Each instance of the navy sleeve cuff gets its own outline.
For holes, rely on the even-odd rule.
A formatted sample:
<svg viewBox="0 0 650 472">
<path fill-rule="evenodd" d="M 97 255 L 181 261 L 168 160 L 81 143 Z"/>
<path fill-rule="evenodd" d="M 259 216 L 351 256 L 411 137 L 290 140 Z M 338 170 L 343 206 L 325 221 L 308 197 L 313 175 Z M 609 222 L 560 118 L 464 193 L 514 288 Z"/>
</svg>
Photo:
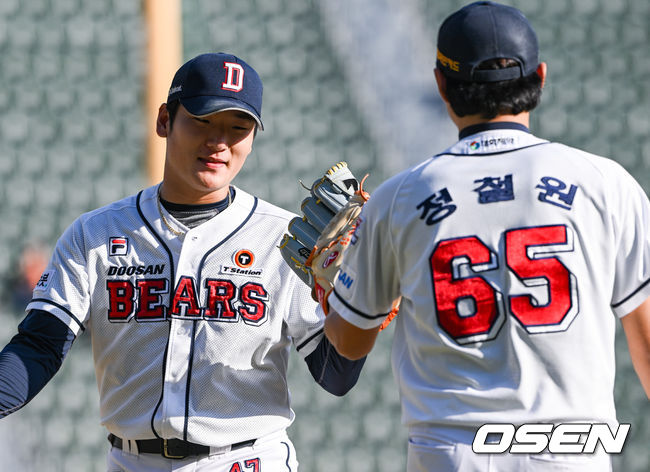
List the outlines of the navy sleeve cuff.
<svg viewBox="0 0 650 472">
<path fill-rule="evenodd" d="M 338 396 L 343 396 L 355 385 L 358 379 L 366 358 L 364 358 L 354 361 L 347 359 L 340 355 L 324 335 L 319 344 L 313 352 L 304 358 L 307 364 L 311 374 L 318 384 L 331 394 Z"/>
<path fill-rule="evenodd" d="M 21 408 L 31 400 L 49 381 L 59 369 L 75 338 L 74 334 L 64 323 L 54 316 L 46 312 L 32 309 L 18 327 L 18 332 L 0 353 L 0 417 L 6 416 Z"/>
</svg>

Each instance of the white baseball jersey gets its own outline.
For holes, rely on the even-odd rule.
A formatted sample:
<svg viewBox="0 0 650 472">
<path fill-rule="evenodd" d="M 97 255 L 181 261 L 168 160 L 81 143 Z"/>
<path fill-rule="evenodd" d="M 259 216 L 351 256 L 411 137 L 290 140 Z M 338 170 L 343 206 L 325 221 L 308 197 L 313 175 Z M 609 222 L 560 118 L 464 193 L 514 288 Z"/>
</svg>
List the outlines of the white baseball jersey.
<svg viewBox="0 0 650 472">
<path fill-rule="evenodd" d="M 151 187 L 135 195 L 81 216 L 64 233 L 27 309 L 45 310 L 60 318 L 76 334 L 86 330 L 90 332 L 100 399 L 101 421 L 113 435 L 127 439 L 176 438 L 212 446 L 223 446 L 260 437 L 287 428 L 295 417 L 289 405 L 286 371 L 292 341 L 303 357 L 312 352 L 322 337 L 323 314 L 312 299 L 308 287 L 300 281 L 284 261 L 277 247 L 293 215 L 238 189 L 231 205 L 212 219 L 192 229 L 184 228 L 162 207 L 167 221 L 187 231 L 183 237 L 175 237 L 163 224 L 157 203 L 157 187 Z"/>
<path fill-rule="evenodd" d="M 471 442 L 477 428 L 487 422 L 506 423 L 580 421 L 616 423 L 613 395 L 615 363 L 614 354 L 615 315 L 622 317 L 650 296 L 650 207 L 647 197 L 632 177 L 617 162 L 535 137 L 512 123 L 465 137 L 443 153 L 388 180 L 375 191 L 361 213 L 359 225 L 338 276 L 329 304 L 349 322 L 364 329 L 378 326 L 390 310 L 393 299 L 403 296 L 396 322 L 392 364 L 402 399 L 404 423 L 411 428 L 462 428 L 453 439 Z"/>
</svg>

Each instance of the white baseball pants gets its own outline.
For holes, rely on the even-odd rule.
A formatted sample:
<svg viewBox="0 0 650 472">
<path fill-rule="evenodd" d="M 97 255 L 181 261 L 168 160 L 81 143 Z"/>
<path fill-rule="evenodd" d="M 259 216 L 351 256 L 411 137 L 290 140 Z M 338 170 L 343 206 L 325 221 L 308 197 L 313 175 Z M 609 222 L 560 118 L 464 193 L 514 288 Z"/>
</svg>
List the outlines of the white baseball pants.
<svg viewBox="0 0 650 472">
<path fill-rule="evenodd" d="M 135 451 L 130 451 L 112 447 L 107 456 L 107 472 L 159 472 L 163 471 L 176 472 L 260 472 L 264 471 L 283 472 L 298 472 L 298 464 L 295 449 L 286 432 L 282 431 L 257 440 L 254 445 L 228 452 L 201 456 L 192 456 L 182 459 L 168 459 L 158 454 L 139 454 Z"/>
</svg>

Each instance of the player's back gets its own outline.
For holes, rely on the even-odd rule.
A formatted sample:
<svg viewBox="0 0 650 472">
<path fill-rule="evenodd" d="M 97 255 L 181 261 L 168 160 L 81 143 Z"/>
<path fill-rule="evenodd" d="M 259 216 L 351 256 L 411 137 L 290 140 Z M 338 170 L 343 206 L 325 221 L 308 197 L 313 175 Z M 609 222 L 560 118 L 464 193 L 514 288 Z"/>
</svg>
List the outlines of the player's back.
<svg viewBox="0 0 650 472">
<path fill-rule="evenodd" d="M 613 398 L 615 317 L 611 310 L 619 305 L 624 309 L 638 286 L 637 275 L 625 275 L 624 259 L 616 256 L 622 246 L 631 260 L 635 249 L 630 215 L 639 207 L 642 191 L 630 176 L 613 161 L 558 144 L 545 142 L 521 130 L 490 130 L 466 138 L 446 152 L 386 182 L 371 197 L 387 205 L 389 236 L 399 261 L 399 284 L 403 298 L 393 355 L 394 370 L 404 398 L 405 420 L 412 426 L 420 423 L 465 424 L 470 430 L 487 422 L 551 422 L 555 420 L 615 421 Z"/>
</svg>

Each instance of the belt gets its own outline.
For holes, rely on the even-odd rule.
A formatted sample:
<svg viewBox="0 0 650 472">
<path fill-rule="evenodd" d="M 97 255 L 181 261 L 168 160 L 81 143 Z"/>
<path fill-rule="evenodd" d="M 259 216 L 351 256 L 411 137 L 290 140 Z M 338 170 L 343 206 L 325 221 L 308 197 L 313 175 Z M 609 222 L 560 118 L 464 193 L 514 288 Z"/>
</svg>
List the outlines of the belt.
<svg viewBox="0 0 650 472">
<path fill-rule="evenodd" d="M 182 459 L 189 456 L 193 456 L 206 455 L 210 454 L 211 446 L 197 444 L 178 439 L 149 439 L 147 440 L 135 440 L 138 448 L 138 453 L 142 453 L 161 454 L 163 457 L 171 459 Z M 255 443 L 256 439 L 253 439 L 236 443 L 230 446 L 230 451 L 246 447 L 251 446 Z M 109 441 L 115 448 L 123 449 L 123 442 L 121 438 L 117 437 L 111 433 L 107 436 Z"/>
</svg>

